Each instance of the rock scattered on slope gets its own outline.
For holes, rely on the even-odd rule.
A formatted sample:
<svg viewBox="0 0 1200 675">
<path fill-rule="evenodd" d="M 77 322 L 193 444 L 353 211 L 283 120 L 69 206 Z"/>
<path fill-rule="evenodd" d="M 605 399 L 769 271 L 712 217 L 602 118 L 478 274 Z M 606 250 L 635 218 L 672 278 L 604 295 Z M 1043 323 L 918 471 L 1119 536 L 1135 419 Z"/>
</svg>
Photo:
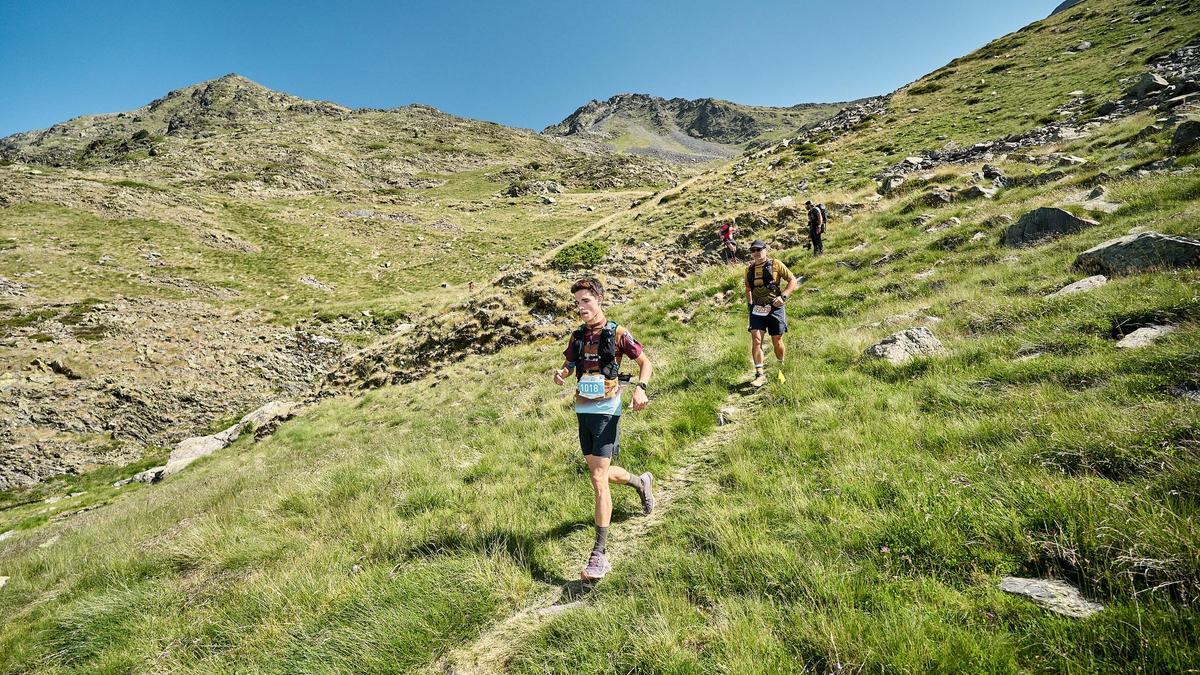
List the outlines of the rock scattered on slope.
<svg viewBox="0 0 1200 675">
<path fill-rule="evenodd" d="M 1136 84 L 1128 90 L 1127 96 L 1131 98 L 1143 98 L 1151 94 L 1167 89 L 1171 83 L 1159 74 L 1148 72 L 1143 74 Z"/>
<path fill-rule="evenodd" d="M 1187 267 L 1200 267 L 1200 241 L 1167 235 L 1152 231 L 1128 235 L 1102 243 L 1080 254 L 1074 262 L 1074 268 L 1085 273 L 1102 274 L 1110 276 L 1137 273 L 1163 269 Z"/>
<path fill-rule="evenodd" d="M 1005 231 L 1001 243 L 1009 247 L 1027 247 L 1048 240 L 1077 232 L 1099 224 L 1095 221 L 1079 217 L 1060 208 L 1044 207 L 1027 213 Z"/>
<path fill-rule="evenodd" d="M 1172 138 L 1171 153 L 1177 155 L 1181 155 L 1190 152 L 1200 146 L 1200 120 L 1187 120 L 1179 125 L 1176 129 Z"/>
<path fill-rule="evenodd" d="M 941 355 L 947 353 L 943 345 L 932 333 L 927 327 L 916 327 L 889 336 L 867 349 L 866 356 L 874 358 L 883 359 L 894 365 L 900 365 L 918 357 L 923 357 Z"/>
<path fill-rule="evenodd" d="M 1063 581 L 1058 580 L 1005 577 L 998 586 L 1002 591 L 1027 597 L 1040 606 L 1052 612 L 1076 618 L 1086 618 L 1102 610 L 1104 606 L 1085 600 L 1077 588 Z"/>
<path fill-rule="evenodd" d="M 120 485 L 132 481 L 152 483 L 157 482 L 184 469 L 193 462 L 226 447 L 237 439 L 248 428 L 252 429 L 259 435 L 270 431 L 281 422 L 293 416 L 300 403 L 273 401 L 242 417 L 239 422 L 215 434 L 208 436 L 189 438 L 179 442 L 171 453 L 166 465 L 152 468 L 137 474 L 131 479 L 116 483 Z"/>
<path fill-rule="evenodd" d="M 1047 298 L 1054 298 L 1093 290 L 1106 284 L 1108 280 L 1104 275 L 1095 275 L 1072 283 L 1048 295 Z"/>
<path fill-rule="evenodd" d="M 1146 347 L 1151 345 L 1159 339 L 1167 335 L 1176 331 L 1178 327 L 1171 325 L 1155 325 L 1142 327 L 1126 335 L 1116 344 L 1117 348 L 1126 349 L 1134 349 Z"/>
<path fill-rule="evenodd" d="M 1109 192 L 1107 188 L 1103 186 L 1097 186 L 1089 192 L 1067 201 L 1070 203 L 1075 203 L 1090 211 L 1096 211 L 1110 214 L 1115 212 L 1123 205 L 1109 200 Z"/>
</svg>

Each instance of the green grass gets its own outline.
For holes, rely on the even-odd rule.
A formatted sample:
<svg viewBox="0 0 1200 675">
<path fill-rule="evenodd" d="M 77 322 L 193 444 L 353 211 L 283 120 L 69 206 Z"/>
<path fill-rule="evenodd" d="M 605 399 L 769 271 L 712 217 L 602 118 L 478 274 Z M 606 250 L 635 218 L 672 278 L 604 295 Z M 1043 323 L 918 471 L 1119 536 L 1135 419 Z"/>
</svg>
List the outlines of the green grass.
<svg viewBox="0 0 1200 675">
<path fill-rule="evenodd" d="M 1200 589 L 1200 537 L 1195 526 L 1200 409 L 1168 392 L 1200 373 L 1196 271 L 1119 278 L 1091 294 L 1047 302 L 1040 296 L 1070 280 L 1073 252 L 1140 222 L 1179 233 L 1188 227 L 1195 181 L 1163 178 L 1124 184 L 1113 191 L 1145 207 L 1123 211 L 1095 229 L 1019 253 L 1019 262 L 999 261 L 990 240 L 936 253 L 919 247 L 883 269 L 838 267 L 839 254 L 815 260 L 793 250 L 782 255 L 808 280 L 794 299 L 787 386 L 769 385 L 765 407 L 724 447 L 704 480 L 683 490 L 665 519 L 579 610 L 557 616 L 517 642 L 515 672 L 861 669 L 927 670 L 1181 670 L 1200 656 L 1192 600 Z M 430 380 L 328 402 L 256 446 L 245 439 L 156 488 L 134 491 L 70 528 L 41 529 L 9 543 L 0 564 L 13 579 L 0 597 L 0 608 L 17 619 L 0 628 L 0 668 L 13 671 L 160 667 L 172 670 L 423 669 L 575 572 L 590 542 L 591 495 L 577 450 L 568 402 L 547 380 L 562 345 L 542 343 L 468 360 Z M 746 371 L 741 307 L 711 307 L 707 298 L 739 283 L 736 271 L 711 270 L 611 311 L 646 344 L 659 367 L 651 409 L 626 419 L 622 463 L 663 476 L 686 459 L 689 446 L 713 430 L 716 410 Z M 922 305 L 945 320 L 934 328 L 952 356 L 895 368 L 861 359 L 862 348 L 890 331 L 867 324 Z M 995 588 L 1007 575 L 1066 577 L 1108 608 L 1086 622 L 1061 618 Z M 1147 350 L 1124 352 L 1113 347 L 1113 324 L 1146 315 L 1172 318 L 1184 329 Z M 861 238 L 879 247 L 913 247 L 912 235 L 878 214 L 830 234 L 834 252 Z M 636 505 L 630 492 L 617 490 L 615 542 Z M 939 276 L 916 284 L 894 285 L 940 260 Z M 687 327 L 666 315 L 677 306 L 699 307 Z M 31 546 L 54 531 L 62 538 L 45 550 Z"/>
<path fill-rule="evenodd" d="M 1049 301 L 1045 295 L 1083 276 L 1070 268 L 1078 252 L 1137 227 L 1200 237 L 1200 179 L 1193 175 L 1121 177 L 1119 169 L 1164 157 L 1167 134 L 1135 139 L 1153 117 L 1148 112 L 1055 148 L 1090 160 L 1052 184 L 1023 181 L 1045 169 L 1012 159 L 994 161 L 1019 183 L 990 200 L 960 201 L 936 210 L 917 205 L 928 186 L 965 187 L 972 166 L 940 171 L 847 220 L 831 220 L 822 259 L 791 249 L 778 254 L 805 281 L 789 302 L 787 385 L 771 382 L 758 409 L 676 495 L 662 519 L 579 607 L 512 634 L 513 672 L 1182 672 L 1200 662 L 1196 598 L 1200 590 L 1200 405 L 1177 392 L 1200 389 L 1200 270 L 1117 277 L 1093 292 Z M 461 361 L 426 380 L 323 402 L 261 443 L 247 437 L 158 486 L 106 487 L 138 467 L 70 478 L 2 496 L 0 528 L 19 531 L 0 547 L 0 672 L 253 671 L 436 671 L 439 660 L 576 574 L 591 543 L 591 497 L 567 395 L 548 381 L 564 345 L 543 341 Z M 411 245 L 413 230 L 363 234 L 329 216 L 350 205 L 322 198 L 245 202 L 232 197 L 216 211 L 220 226 L 263 247 L 261 255 L 198 249 L 171 220 L 104 221 L 51 207 L 23 205 L 0 211 L 0 239 L 73 233 L 71 255 L 14 247 L 0 261 L 0 275 L 41 268 L 35 283 L 69 290 L 79 302 L 61 316 L 80 317 L 107 292 L 146 292 L 122 274 L 106 272 L 85 284 L 72 264 L 106 251 L 127 267 L 149 241 L 196 279 L 238 284 L 244 298 L 269 297 L 283 317 L 315 309 L 328 318 L 369 306 L 388 316 L 445 301 L 432 283 L 462 280 L 451 260 L 469 250 L 480 270 L 523 259 L 588 224 L 576 206 L 595 195 L 564 194 L 554 213 L 523 201 L 470 211 L 500 188 L 480 169 L 433 190 L 387 193 L 396 209 L 462 225 L 458 240 L 429 234 L 432 266 L 402 271 L 397 284 L 361 278 L 346 261 L 377 247 Z M 596 240 L 672 241 L 703 212 L 761 211 L 759 193 L 811 178 L 827 201 L 863 203 L 875 187 L 868 176 L 944 134 L 964 144 L 1027 128 L 1076 88 L 1112 97 L 1116 79 L 1194 32 L 1195 14 L 1173 10 L 1144 24 L 1106 23 L 1135 4 L 1096 0 L 1003 39 L 933 74 L 893 100 L 893 111 L 843 138 L 789 151 L 797 160 L 770 173 L 771 155 L 748 163 L 753 196 L 722 172 L 703 178 L 674 200 L 618 217 Z M 609 312 L 646 344 L 656 367 L 651 408 L 623 419 L 622 464 L 668 477 L 714 430 L 717 410 L 748 375 L 744 308 L 709 299 L 740 284 L 740 270 L 711 269 L 636 297 Z M 1100 179 L 1124 207 L 1087 230 L 1028 249 L 1000 249 L 1000 217 L 1069 200 Z M 1060 617 L 996 588 L 1005 575 L 1065 577 L 1107 608 L 1086 621 Z M 931 327 L 950 355 L 894 367 L 862 358 L 864 348 L 914 321 L 891 318 L 906 313 L 943 319 Z M 1145 350 L 1118 350 L 1115 339 L 1135 326 L 1162 320 L 1181 329 Z M 612 541 L 624 545 L 637 500 L 618 487 Z M 337 284 L 337 295 L 321 298 L 292 284 L 300 272 Z M 978 98 L 1002 109 L 984 120 L 960 114 L 963 99 Z M 915 222 L 923 213 L 962 222 L 931 234 Z M 808 159 L 833 158 L 832 178 L 816 178 Z M 1060 53 L 1081 38 L 1098 42 L 1086 57 Z M 43 499 L 82 488 L 80 501 L 47 505 Z M 16 313 L 5 328 L 26 331 L 39 320 Z M 51 518 L 85 503 L 102 507 L 55 522 Z M 695 314 L 685 326 L 670 315 L 681 307 Z"/>
</svg>

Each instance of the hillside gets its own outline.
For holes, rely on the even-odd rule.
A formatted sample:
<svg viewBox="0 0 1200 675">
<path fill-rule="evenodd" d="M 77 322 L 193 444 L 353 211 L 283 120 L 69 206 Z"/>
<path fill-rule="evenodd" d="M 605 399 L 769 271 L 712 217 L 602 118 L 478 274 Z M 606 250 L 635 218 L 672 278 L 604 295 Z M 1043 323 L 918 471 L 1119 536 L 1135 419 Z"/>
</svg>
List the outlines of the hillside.
<svg viewBox="0 0 1200 675">
<path fill-rule="evenodd" d="M 652 159 L 612 154 L 504 126 L 454 117 L 421 105 L 392 110 L 353 110 L 275 92 L 234 74 L 175 91 L 132 112 L 86 117 L 0 140 L 0 354 L 6 382 L 0 393 L 0 490 L 103 464 L 125 465 L 274 399 L 307 397 L 342 355 L 433 310 L 443 299 L 461 297 L 507 268 L 541 252 L 655 189 L 677 182 L 676 170 Z"/>
<path fill-rule="evenodd" d="M 1200 172 L 1200 9 L 1187 1 L 1088 0 L 982 47 L 892 94 L 857 102 L 825 121 L 672 187 L 503 198 L 482 196 L 527 180 L 446 177 L 438 199 L 403 203 L 424 222 L 469 199 L 510 205 L 529 237 L 556 237 L 512 252 L 512 260 L 472 290 L 435 288 L 405 303 L 352 285 L 341 304 L 411 313 L 337 355 L 298 418 L 265 435 L 251 433 L 161 482 L 119 484 L 164 456 L 0 494 L 0 672 L 132 671 L 575 672 L 1187 672 L 1200 660 L 1196 599 L 1200 589 Z M 631 327 L 656 365 L 651 405 L 622 421 L 621 463 L 657 475 L 660 506 L 644 518 L 631 491 L 614 491 L 613 572 L 598 586 L 576 580 L 591 542 L 592 493 L 579 455 L 569 395 L 549 382 L 574 318 L 564 290 L 574 277 L 594 271 L 614 290 L 609 316 Z M 787 381 L 749 390 L 741 269 L 716 264 L 715 223 L 736 219 L 740 241 L 761 236 L 804 281 L 789 303 Z M 76 219 L 52 230 L 41 206 L 10 202 L 1 209 L 7 282 L 36 241 L 66 260 L 86 244 Z M 1058 614 L 1009 589 L 1012 578 L 1060 581 L 1089 601 L 1087 617 Z M 832 215 L 823 258 L 808 253 L 794 204 L 807 198 L 827 203 Z M 15 164 L 2 170 L 24 189 L 45 177 L 84 183 L 92 170 Z M 254 201 L 271 214 L 346 207 L 339 194 Z M 85 283 L 42 264 L 43 274 L 15 279 L 26 294 Z M 291 302 L 263 294 L 259 311 L 298 316 Z M 535 217 L 548 207 L 581 215 L 564 223 Z M 62 308 L 61 326 L 89 326 Z"/>
<path fill-rule="evenodd" d="M 544 134 L 597 141 L 624 153 L 654 157 L 678 164 L 696 164 L 734 157 L 746 148 L 780 139 L 836 113 L 844 104 L 803 104 L 782 108 L 750 106 L 709 98 L 693 100 L 678 98 L 668 99 L 642 94 L 618 94 L 604 101 L 594 100 L 581 107 L 561 122 L 546 128 Z"/>
</svg>

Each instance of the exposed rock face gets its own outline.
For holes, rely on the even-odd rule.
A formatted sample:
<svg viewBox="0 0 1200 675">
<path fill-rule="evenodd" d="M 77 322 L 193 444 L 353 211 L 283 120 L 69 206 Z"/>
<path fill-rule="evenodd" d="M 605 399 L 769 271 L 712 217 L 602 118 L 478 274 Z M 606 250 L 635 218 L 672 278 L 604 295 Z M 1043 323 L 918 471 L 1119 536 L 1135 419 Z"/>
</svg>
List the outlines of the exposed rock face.
<svg viewBox="0 0 1200 675">
<path fill-rule="evenodd" d="M 1118 342 L 1116 346 L 1121 349 L 1134 349 L 1146 347 L 1151 345 L 1159 339 L 1177 330 L 1177 326 L 1167 325 L 1156 325 L 1142 327 L 1126 335 Z"/>
<path fill-rule="evenodd" d="M 1153 232 L 1142 232 L 1107 241 L 1083 252 L 1075 259 L 1074 268 L 1083 272 L 1113 276 L 1173 268 L 1200 267 L 1200 241 Z"/>
<path fill-rule="evenodd" d="M 915 358 L 941 355 L 946 353 L 944 346 L 927 327 L 916 327 L 889 336 L 867 350 L 866 355 L 872 358 L 884 359 L 895 365 L 903 364 Z"/>
<path fill-rule="evenodd" d="M 1106 284 L 1108 280 L 1104 275 L 1094 275 L 1070 284 L 1047 296 L 1049 298 L 1060 297 L 1093 290 Z"/>
<path fill-rule="evenodd" d="M 261 312 L 217 308 L 195 301 L 120 298 L 104 302 L 0 308 L 0 321 L 18 319 L 35 311 L 42 319 L 7 331 L 0 354 L 0 490 L 36 483 L 56 475 L 78 473 L 98 465 L 122 465 L 139 459 L 148 445 L 166 447 L 232 412 L 253 409 L 278 396 L 303 396 L 342 355 L 342 344 L 332 337 L 270 324 Z M 336 330 L 332 324 L 317 329 Z"/>
<path fill-rule="evenodd" d="M 1074 233 L 1099 224 L 1095 221 L 1078 217 L 1062 209 L 1043 207 L 1025 214 L 1006 230 L 1001 241 L 1004 246 L 1013 247 L 1028 247 L 1044 241 Z"/>
<path fill-rule="evenodd" d="M 1102 610 L 1104 606 L 1085 600 L 1078 589 L 1063 581 L 1043 579 L 1030 579 L 1014 577 L 1005 577 L 998 587 L 1006 592 L 1027 597 L 1040 606 L 1050 611 L 1067 616 L 1078 618 L 1085 618 Z"/>
</svg>

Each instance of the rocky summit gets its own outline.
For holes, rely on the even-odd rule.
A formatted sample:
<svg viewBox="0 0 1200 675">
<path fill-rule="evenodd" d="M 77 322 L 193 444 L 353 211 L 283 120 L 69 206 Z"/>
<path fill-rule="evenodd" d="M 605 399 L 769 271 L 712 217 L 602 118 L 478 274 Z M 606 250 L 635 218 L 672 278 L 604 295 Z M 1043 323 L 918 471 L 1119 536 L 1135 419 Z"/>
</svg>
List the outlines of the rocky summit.
<svg viewBox="0 0 1200 675">
<path fill-rule="evenodd" d="M 650 95 L 625 93 L 616 95 L 604 101 L 594 100 L 576 110 L 561 122 L 546 128 L 545 134 L 598 141 L 612 148 L 632 154 L 650 156 L 674 163 L 691 164 L 731 158 L 747 148 L 764 145 L 772 139 L 785 137 L 836 113 L 845 104 L 803 104 L 780 108 L 742 105 L 710 98 L 692 100 L 679 98 L 667 99 Z"/>
</svg>

